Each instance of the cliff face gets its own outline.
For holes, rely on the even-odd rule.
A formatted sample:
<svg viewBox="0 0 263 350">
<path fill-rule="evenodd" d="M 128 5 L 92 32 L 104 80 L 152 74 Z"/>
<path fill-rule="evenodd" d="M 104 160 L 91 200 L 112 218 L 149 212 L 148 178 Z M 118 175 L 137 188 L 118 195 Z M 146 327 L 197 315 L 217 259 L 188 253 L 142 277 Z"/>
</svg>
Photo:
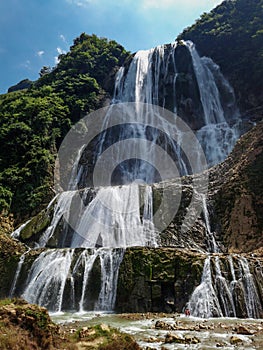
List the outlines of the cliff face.
<svg viewBox="0 0 263 350">
<path fill-rule="evenodd" d="M 263 159 L 263 123 L 261 122 L 239 140 L 236 145 L 233 151 L 225 162 L 213 168 L 210 175 L 212 180 L 211 189 L 211 194 L 213 210 L 213 221 L 214 229 L 217 230 L 223 239 L 225 245 L 230 252 L 247 252 L 262 248 L 263 244 L 262 239 L 263 217 L 262 207 L 263 203 L 262 195 L 263 193 L 262 179 Z"/>
<path fill-rule="evenodd" d="M 20 257 L 26 250 L 25 246 L 19 242 L 12 239 L 7 235 L 1 232 L 0 237 L 0 278 L 1 282 L 0 295 L 0 299 L 8 296 L 12 286 L 13 277 L 14 277 Z"/>
<path fill-rule="evenodd" d="M 122 312 L 144 312 L 149 311 L 158 312 L 163 311 L 168 312 L 181 311 L 188 300 L 194 289 L 198 284 L 201 278 L 205 256 L 195 253 L 188 253 L 182 250 L 176 250 L 172 248 L 149 249 L 145 248 L 129 248 L 126 252 L 119 271 L 118 290 L 116 304 L 116 310 Z"/>
<path fill-rule="evenodd" d="M 157 248 L 153 249 L 141 248 L 130 248 L 126 252 L 119 271 L 116 310 L 120 312 L 144 312 L 148 311 L 159 312 L 182 312 L 188 301 L 192 312 L 198 307 L 203 317 L 208 317 L 205 310 L 207 303 L 217 305 L 210 309 L 211 316 L 263 317 L 263 312 L 261 304 L 262 296 L 262 257 L 252 258 L 246 255 L 233 257 L 226 255 L 212 255 L 208 271 L 204 267 L 207 256 L 184 250 L 176 250 L 172 248 Z M 199 290 L 197 299 L 193 293 L 197 286 Z M 247 289 L 253 294 L 252 300 L 248 295 Z M 211 282 L 204 275 L 208 272 Z M 232 291 L 226 286 L 232 283 Z M 254 305 L 251 309 L 247 307 L 250 303 Z M 198 304 L 201 300 L 200 309 Z"/>
<path fill-rule="evenodd" d="M 209 186 L 207 198 L 207 207 L 209 214 L 211 229 L 221 249 L 225 252 L 230 252 L 240 253 L 251 252 L 262 249 L 263 245 L 262 237 L 263 219 L 262 205 L 263 201 L 262 173 L 263 167 L 263 122 L 261 122 L 247 133 L 242 136 L 227 159 L 209 170 Z M 188 177 L 182 181 L 182 196 L 179 209 L 170 225 L 165 229 L 161 235 L 162 239 L 162 245 L 181 247 L 193 249 L 205 249 L 207 246 L 207 229 L 203 214 L 198 217 L 195 223 L 187 233 L 182 233 L 181 228 L 183 220 L 187 212 L 187 208 L 193 194 L 191 184 L 191 177 Z M 172 181 L 165 185 L 171 193 L 175 192 L 179 185 Z M 153 187 L 154 192 L 155 204 L 158 208 L 158 194 L 160 190 L 158 185 Z M 165 210 L 169 212 L 169 206 Z"/>
</svg>

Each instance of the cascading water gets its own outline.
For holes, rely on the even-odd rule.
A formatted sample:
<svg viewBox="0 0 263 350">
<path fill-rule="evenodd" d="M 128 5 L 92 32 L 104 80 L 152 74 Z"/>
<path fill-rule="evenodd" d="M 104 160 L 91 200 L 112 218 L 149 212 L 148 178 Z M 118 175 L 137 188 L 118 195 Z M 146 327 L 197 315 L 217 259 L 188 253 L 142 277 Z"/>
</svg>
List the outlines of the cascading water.
<svg viewBox="0 0 263 350">
<path fill-rule="evenodd" d="M 255 318 L 259 318 L 262 313 L 262 309 L 260 300 L 254 280 L 253 276 L 250 271 L 249 265 L 247 260 L 244 256 L 239 259 L 240 268 L 239 272 L 240 272 L 244 292 L 246 301 L 247 316 L 250 317 Z"/>
<path fill-rule="evenodd" d="M 219 252 L 219 249 L 217 244 L 213 233 L 211 230 L 211 228 L 209 218 L 209 214 L 207 206 L 206 196 L 202 194 L 201 193 L 201 198 L 203 207 L 203 211 L 205 222 L 207 235 L 208 247 L 208 251 L 212 253 L 217 252 Z"/>
<path fill-rule="evenodd" d="M 95 141 L 91 159 L 85 163 L 89 150 L 88 145 L 81 145 L 78 150 L 66 191 L 60 194 L 56 199 L 53 218 L 49 226 L 35 244 L 36 248 L 45 247 L 60 248 L 43 251 L 34 262 L 29 273 L 23 296 L 26 300 L 46 306 L 49 310 L 60 311 L 64 309 L 66 294 L 70 296 L 69 309 L 80 311 L 91 309 L 112 310 L 115 304 L 118 270 L 126 247 L 139 246 L 158 246 L 159 234 L 154 224 L 154 213 L 153 196 L 151 183 L 175 177 L 175 172 L 165 168 L 165 176 L 160 177 L 156 169 L 157 157 L 153 149 L 160 148 L 176 163 L 180 176 L 203 170 L 197 149 L 191 149 L 197 165 L 196 169 L 191 169 L 182 146 L 186 136 L 179 129 L 175 131 L 177 143 L 170 136 L 169 126 L 163 126 L 163 132 L 154 127 L 154 116 L 159 106 L 175 112 L 191 126 L 204 149 L 209 166 L 222 161 L 230 151 L 238 135 L 227 122 L 227 118 L 232 118 L 236 122 L 236 113 L 233 91 L 220 72 L 218 68 L 211 60 L 199 57 L 192 43 L 187 42 L 182 45 L 175 43 L 136 53 L 128 67 L 122 67 L 117 74 L 112 104 L 131 102 L 144 103 L 144 110 L 137 109 L 136 122 L 110 127 L 111 113 L 106 114 L 102 131 Z M 223 315 L 220 304 L 213 286 L 210 256 L 205 263 L 201 285 L 194 293 L 190 302 L 194 314 L 211 316 L 216 314 Z M 118 159 L 124 160 L 115 167 L 111 181 L 114 186 L 106 186 L 103 181 L 95 188 L 91 188 L 90 175 L 100 158 L 111 146 L 125 140 L 130 140 L 130 147 L 117 149 Z M 208 251 L 217 251 L 217 245 L 210 228 L 206 201 L 204 196 L 202 200 L 208 239 Z M 94 293 L 89 281 L 94 277 L 94 269 L 99 271 L 100 285 Z M 76 208 L 75 204 L 77 196 L 81 196 L 81 204 Z M 113 149 L 112 154 L 106 158 L 110 161 L 117 150 Z M 144 140 L 138 146 L 135 140 Z M 222 281 L 222 277 L 218 271 L 218 279 Z M 174 116 L 174 125 L 179 120 Z M 229 294 L 224 282 L 222 286 Z M 67 222 L 75 222 L 71 227 Z M 144 161 L 146 155 L 150 161 Z"/>
<path fill-rule="evenodd" d="M 200 285 L 195 289 L 187 306 L 190 309 L 193 316 L 204 317 L 213 317 L 217 316 L 222 317 L 223 315 L 217 295 L 213 285 L 211 270 L 211 258 L 209 255 L 205 260 L 204 264 L 202 277 Z"/>
<path fill-rule="evenodd" d="M 258 283 L 250 271 L 249 263 L 247 259 L 241 256 L 235 255 L 230 255 L 226 257 L 214 256 L 209 255 L 205 260 L 201 282 L 199 286 L 194 291 L 187 306 L 191 309 L 191 315 L 201 317 L 221 316 L 232 317 L 242 317 L 259 318 L 263 316 L 262 308 L 258 292 Z"/>
<path fill-rule="evenodd" d="M 22 296 L 30 303 L 43 305 L 49 309 L 49 310 L 60 311 L 62 306 L 64 291 L 70 268 L 74 251 L 75 250 L 65 250 L 48 250 L 40 254 L 38 258 L 34 262 L 29 273 L 25 289 Z"/>
</svg>

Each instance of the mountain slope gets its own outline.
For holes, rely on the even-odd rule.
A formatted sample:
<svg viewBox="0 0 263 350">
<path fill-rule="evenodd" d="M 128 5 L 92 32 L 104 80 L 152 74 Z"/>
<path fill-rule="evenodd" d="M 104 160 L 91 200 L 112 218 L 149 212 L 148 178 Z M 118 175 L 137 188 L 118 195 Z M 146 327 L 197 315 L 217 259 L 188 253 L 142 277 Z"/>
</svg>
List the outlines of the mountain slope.
<svg viewBox="0 0 263 350">
<path fill-rule="evenodd" d="M 52 197 L 53 170 L 56 152 L 65 135 L 72 125 L 87 113 L 102 107 L 105 101 L 111 94 L 115 72 L 130 54 L 114 41 L 83 33 L 75 40 L 68 53 L 59 57 L 60 63 L 53 69 L 43 66 L 40 79 L 32 84 L 31 88 L 0 95 L 0 213 L 11 218 L 10 214 L 14 214 L 15 225 L 33 215 L 49 202 Z"/>
</svg>

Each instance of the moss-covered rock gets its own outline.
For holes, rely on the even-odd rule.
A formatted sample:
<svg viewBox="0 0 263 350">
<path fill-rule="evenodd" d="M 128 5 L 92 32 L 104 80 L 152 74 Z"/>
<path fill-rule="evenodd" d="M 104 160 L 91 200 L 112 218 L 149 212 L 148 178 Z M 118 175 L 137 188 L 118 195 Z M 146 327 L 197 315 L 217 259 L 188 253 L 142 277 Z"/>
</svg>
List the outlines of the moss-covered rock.
<svg viewBox="0 0 263 350">
<path fill-rule="evenodd" d="M 195 286 L 199 284 L 201 278 L 203 263 L 205 256 L 198 254 L 170 248 L 131 248 L 126 250 L 124 258 L 120 267 L 119 274 L 116 307 L 116 311 L 127 312 L 139 312 L 154 311 L 152 312 L 164 311 L 168 312 L 175 311 L 181 311 L 183 306 L 188 300 Z"/>
<path fill-rule="evenodd" d="M 9 236 L 5 234 L 0 234 L 0 282 L 1 280 L 0 287 L 0 298 L 8 296 L 12 285 L 13 280 L 17 267 L 17 265 L 21 256 L 26 250 L 24 245 L 18 241 L 13 239 Z"/>
<path fill-rule="evenodd" d="M 75 332 L 74 337 L 77 342 L 78 348 L 83 349 L 115 350 L 120 350 L 124 349 L 131 350 L 139 350 L 140 348 L 132 336 L 121 332 L 117 329 L 110 327 L 105 324 L 100 324 L 93 326 L 86 326 L 79 329 Z"/>
<path fill-rule="evenodd" d="M 59 334 L 59 327 L 52 322 L 46 309 L 40 307 L 35 305 L 31 305 L 20 299 L 13 299 L 11 300 L 4 300 L 0 301 L 0 348 L 3 350 L 11 349 L 16 350 L 29 350 L 34 349 L 38 350 L 48 349 L 52 350 L 59 349 L 72 349 L 70 350 L 78 349 L 68 340 L 70 339 L 62 338 Z"/>
<path fill-rule="evenodd" d="M 40 236 L 49 225 L 51 221 L 53 213 L 54 205 L 52 205 L 47 207 L 47 208 L 43 210 L 31 219 L 22 229 L 20 233 L 19 239 L 23 242 L 28 244 L 33 243 L 38 240 Z"/>
</svg>

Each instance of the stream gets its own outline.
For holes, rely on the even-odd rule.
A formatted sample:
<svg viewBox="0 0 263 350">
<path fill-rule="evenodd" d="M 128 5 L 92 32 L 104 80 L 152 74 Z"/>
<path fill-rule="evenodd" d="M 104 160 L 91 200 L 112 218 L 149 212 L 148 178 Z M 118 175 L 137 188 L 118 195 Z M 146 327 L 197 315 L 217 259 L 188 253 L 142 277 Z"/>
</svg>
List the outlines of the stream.
<svg viewBox="0 0 263 350">
<path fill-rule="evenodd" d="M 205 319 L 191 316 L 187 317 L 182 314 L 158 314 L 154 313 L 138 314 L 123 314 L 92 312 L 86 313 L 55 313 L 51 314 L 52 320 L 68 332 L 73 333 L 79 328 L 101 324 L 106 324 L 112 327 L 120 329 L 122 332 L 132 334 L 142 349 L 194 349 L 211 350 L 217 348 L 221 348 L 225 350 L 240 349 L 262 349 L 263 339 L 263 319 L 214 318 Z M 195 344 L 175 343 L 165 343 L 165 339 L 168 333 L 182 339 L 197 339 L 199 342 Z M 176 330 L 168 330 L 169 326 Z M 252 334 L 241 334 L 246 332 Z"/>
</svg>

